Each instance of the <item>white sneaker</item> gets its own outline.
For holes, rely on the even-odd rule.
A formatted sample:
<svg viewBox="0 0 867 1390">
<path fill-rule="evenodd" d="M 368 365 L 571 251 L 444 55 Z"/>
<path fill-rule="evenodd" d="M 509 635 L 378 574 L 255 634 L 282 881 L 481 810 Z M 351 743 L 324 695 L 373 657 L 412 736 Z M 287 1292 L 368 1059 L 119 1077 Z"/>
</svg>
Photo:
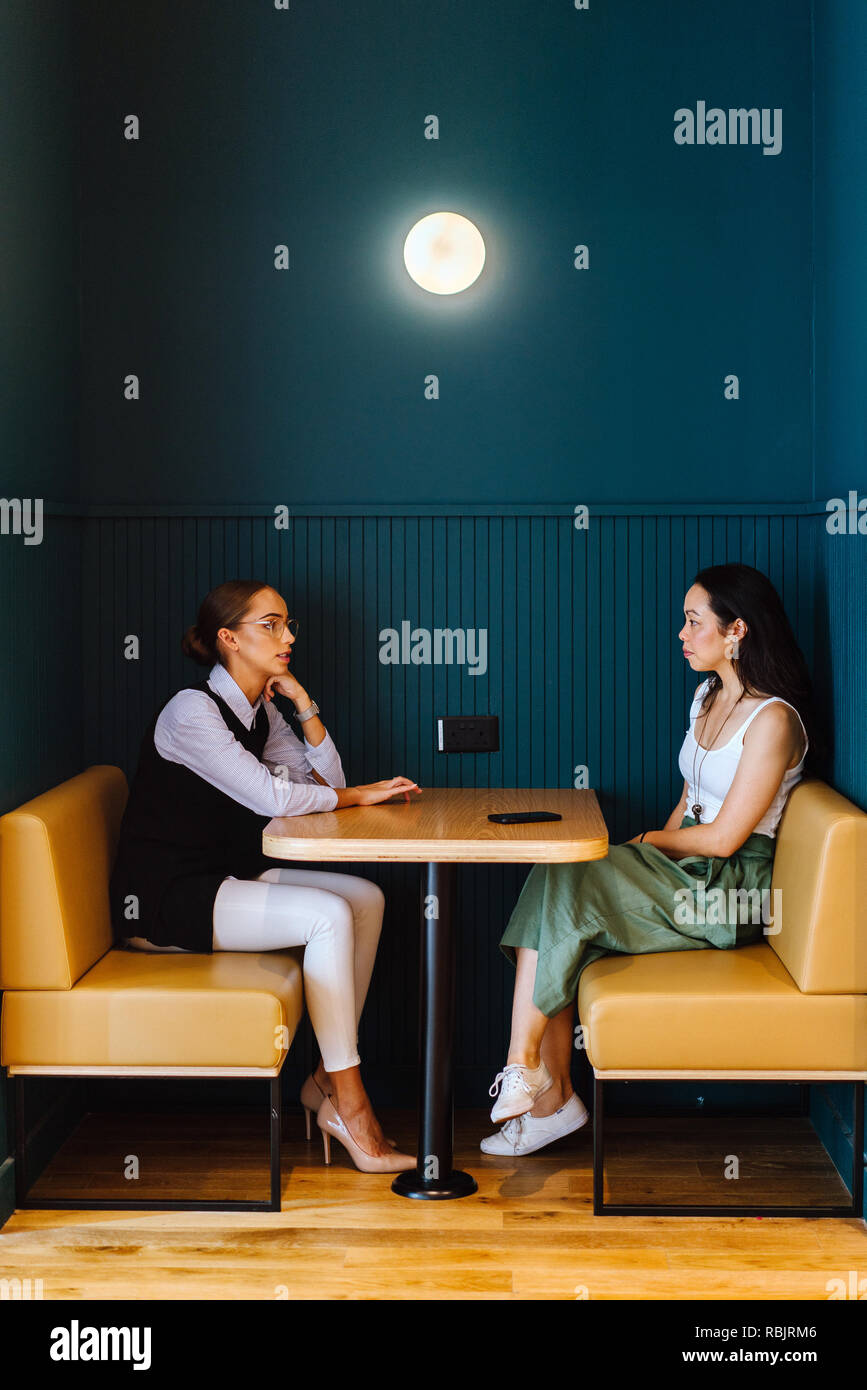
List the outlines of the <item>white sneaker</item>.
<svg viewBox="0 0 867 1390">
<path fill-rule="evenodd" d="M 554 1082 L 545 1064 L 542 1060 L 538 1068 L 532 1069 L 520 1064 L 507 1064 L 504 1070 L 497 1075 L 493 1084 L 489 1089 L 489 1095 L 496 1095 L 498 1086 L 502 1083 L 500 1094 L 491 1111 L 490 1118 L 496 1122 L 520 1115 L 530 1110 L 540 1096 L 549 1089 Z"/>
<path fill-rule="evenodd" d="M 480 1149 L 486 1153 L 511 1156 L 529 1154 L 582 1127 L 588 1121 L 589 1113 L 580 1098 L 575 1093 L 552 1115 L 538 1118 L 526 1113 L 511 1119 L 495 1134 L 482 1139 Z"/>
</svg>

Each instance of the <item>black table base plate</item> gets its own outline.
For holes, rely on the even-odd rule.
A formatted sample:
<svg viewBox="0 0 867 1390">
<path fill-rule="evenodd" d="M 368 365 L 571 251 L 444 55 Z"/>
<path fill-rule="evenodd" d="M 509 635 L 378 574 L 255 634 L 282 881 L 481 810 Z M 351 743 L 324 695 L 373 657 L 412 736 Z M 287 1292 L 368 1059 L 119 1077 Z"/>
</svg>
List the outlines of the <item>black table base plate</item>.
<svg viewBox="0 0 867 1390">
<path fill-rule="evenodd" d="M 477 1191 L 477 1182 L 470 1174 L 454 1169 L 446 1179 L 424 1179 L 416 1169 L 400 1172 L 391 1185 L 394 1192 L 405 1197 L 429 1200 L 442 1200 L 463 1197 Z"/>
</svg>

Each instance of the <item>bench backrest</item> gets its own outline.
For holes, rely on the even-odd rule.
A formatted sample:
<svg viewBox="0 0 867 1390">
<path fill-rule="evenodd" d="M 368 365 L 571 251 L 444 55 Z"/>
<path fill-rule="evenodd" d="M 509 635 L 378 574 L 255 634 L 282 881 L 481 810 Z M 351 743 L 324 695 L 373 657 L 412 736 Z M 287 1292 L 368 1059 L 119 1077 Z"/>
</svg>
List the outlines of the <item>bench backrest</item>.
<svg viewBox="0 0 867 1390">
<path fill-rule="evenodd" d="M 16 990 L 69 989 L 115 944 L 109 909 L 108 884 L 128 789 L 125 775 L 118 767 L 103 765 L 92 767 L 0 817 L 0 988 Z"/>
<path fill-rule="evenodd" d="M 107 886 L 128 789 L 124 773 L 117 766 L 95 766 L 0 817 L 0 989 L 68 989 L 114 945 Z M 764 937 L 804 993 L 867 993 L 867 814 L 825 783 L 809 779 L 797 785 L 789 796 L 778 830 L 771 890 L 780 889 L 781 930 Z"/>
<path fill-rule="evenodd" d="M 771 889 L 779 889 L 781 930 L 765 937 L 803 993 L 867 993 L 867 814 L 824 782 L 810 779 L 798 784 L 789 795 L 778 830 Z"/>
</svg>

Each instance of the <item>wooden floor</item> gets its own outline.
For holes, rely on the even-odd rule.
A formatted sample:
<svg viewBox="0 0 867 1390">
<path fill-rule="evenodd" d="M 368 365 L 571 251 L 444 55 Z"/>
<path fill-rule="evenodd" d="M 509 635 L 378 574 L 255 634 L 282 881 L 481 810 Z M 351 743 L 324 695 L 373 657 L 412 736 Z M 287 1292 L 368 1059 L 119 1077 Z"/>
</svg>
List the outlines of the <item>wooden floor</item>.
<svg viewBox="0 0 867 1390">
<path fill-rule="evenodd" d="M 456 1160 L 479 1181 L 476 1196 L 448 1202 L 411 1201 L 391 1193 L 389 1176 L 359 1173 L 336 1141 L 326 1169 L 318 1132 L 307 1145 L 300 1112 L 285 1115 L 281 1213 L 19 1211 L 0 1230 L 0 1277 L 39 1280 L 43 1299 L 72 1299 L 446 1299 L 827 1300 L 829 1280 L 867 1277 L 867 1224 L 855 1218 L 665 1217 L 592 1216 L 592 1126 L 535 1155 L 511 1161 L 481 1154 L 477 1141 L 493 1129 L 484 1111 L 456 1112 Z M 846 1191 L 806 1118 L 609 1119 L 606 1123 L 606 1200 L 846 1201 Z M 138 1115 L 89 1116 L 35 1185 L 34 1195 L 235 1198 L 267 1196 L 265 1116 L 148 1116 Z M 384 1111 L 385 1132 L 412 1150 L 415 1115 Z M 738 1181 L 722 1179 L 723 1160 L 734 1153 L 740 1160 Z M 136 1181 L 121 1176 L 132 1154 L 141 1166 Z"/>
</svg>

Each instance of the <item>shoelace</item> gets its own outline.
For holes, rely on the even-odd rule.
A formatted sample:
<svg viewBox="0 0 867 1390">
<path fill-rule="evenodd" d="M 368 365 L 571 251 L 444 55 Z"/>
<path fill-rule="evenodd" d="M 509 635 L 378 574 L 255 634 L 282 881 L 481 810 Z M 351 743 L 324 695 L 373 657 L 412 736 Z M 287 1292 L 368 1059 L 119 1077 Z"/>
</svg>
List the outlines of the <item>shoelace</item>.
<svg viewBox="0 0 867 1390">
<path fill-rule="evenodd" d="M 503 1135 L 516 1146 L 522 1136 L 526 1115 L 522 1115 L 509 1119 L 502 1128 Z"/>
<path fill-rule="evenodd" d="M 507 1077 L 512 1076 L 518 1081 L 527 1094 L 531 1094 L 531 1087 L 527 1082 L 523 1074 L 523 1068 L 518 1064 L 512 1064 L 496 1075 L 493 1085 L 489 1089 L 489 1095 L 492 1097 L 496 1096 L 499 1086 Z"/>
</svg>

